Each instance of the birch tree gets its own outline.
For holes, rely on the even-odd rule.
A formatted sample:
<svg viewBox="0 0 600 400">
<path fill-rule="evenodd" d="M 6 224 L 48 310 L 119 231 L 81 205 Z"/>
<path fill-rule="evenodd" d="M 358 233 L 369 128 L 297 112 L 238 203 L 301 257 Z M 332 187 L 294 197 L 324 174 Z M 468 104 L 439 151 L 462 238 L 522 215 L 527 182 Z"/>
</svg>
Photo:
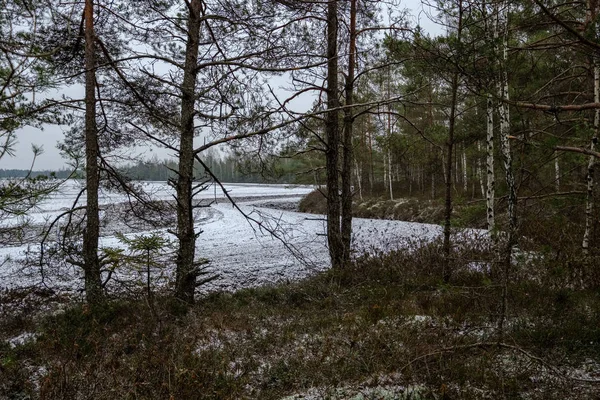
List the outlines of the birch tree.
<svg viewBox="0 0 600 400">
<path fill-rule="evenodd" d="M 494 109 L 492 95 L 488 94 L 486 101 L 486 178 L 486 212 L 487 228 L 490 233 L 493 233 L 495 229 L 495 208 L 494 204 L 495 198 L 495 182 L 494 159 Z"/>
</svg>

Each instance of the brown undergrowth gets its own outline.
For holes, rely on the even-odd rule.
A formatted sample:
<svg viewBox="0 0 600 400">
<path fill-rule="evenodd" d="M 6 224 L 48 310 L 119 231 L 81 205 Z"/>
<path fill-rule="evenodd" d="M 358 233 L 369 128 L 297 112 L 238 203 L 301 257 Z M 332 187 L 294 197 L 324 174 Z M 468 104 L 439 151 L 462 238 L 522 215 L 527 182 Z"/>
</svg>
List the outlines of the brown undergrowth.
<svg viewBox="0 0 600 400">
<path fill-rule="evenodd" d="M 304 281 L 276 286 L 205 295 L 194 307 L 185 308 L 166 297 L 157 296 L 152 309 L 145 298 L 115 299 L 97 310 L 75 303 L 62 311 L 31 319 L 26 311 L 19 318 L 13 314 L 11 327 L 3 330 L 0 345 L 0 398 L 92 399 L 326 399 L 479 399 L 484 398 L 575 399 L 598 398 L 600 391 L 600 349 L 600 292 L 597 286 L 575 284 L 570 275 L 552 276 L 554 265 L 542 257 L 516 265 L 509 291 L 509 314 L 502 344 L 497 341 L 496 323 L 500 305 L 500 290 L 488 268 L 494 256 L 483 247 L 458 246 L 453 255 L 454 273 L 450 284 L 440 283 L 441 260 L 438 242 L 385 255 L 362 257 L 343 270 L 325 272 Z"/>
</svg>

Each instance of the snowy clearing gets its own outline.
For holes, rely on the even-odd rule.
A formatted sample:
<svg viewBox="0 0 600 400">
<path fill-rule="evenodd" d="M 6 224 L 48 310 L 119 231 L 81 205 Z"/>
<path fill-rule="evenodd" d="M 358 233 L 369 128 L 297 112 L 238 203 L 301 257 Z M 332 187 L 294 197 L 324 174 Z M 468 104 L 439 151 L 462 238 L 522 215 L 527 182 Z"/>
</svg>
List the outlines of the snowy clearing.
<svg viewBox="0 0 600 400">
<path fill-rule="evenodd" d="M 208 259 L 210 272 L 219 275 L 218 279 L 203 287 L 203 291 L 231 290 L 302 278 L 313 272 L 327 268 L 329 263 L 325 235 L 325 222 L 323 216 L 288 211 L 291 202 L 296 203 L 314 188 L 307 186 L 240 184 L 227 184 L 226 188 L 243 212 L 256 221 L 250 221 L 227 200 L 219 188 L 211 187 L 198 195 L 209 207 L 199 208 L 196 217 L 196 225 L 202 232 L 197 241 L 197 257 Z M 441 226 L 398 221 L 362 219 L 356 218 L 353 222 L 353 248 L 356 253 L 388 251 L 414 241 L 429 241 L 441 233 Z M 29 243 L 11 247 L 0 248 L 0 289 L 31 287 L 42 283 L 39 267 L 23 265 L 28 250 L 39 251 L 39 245 L 32 239 Z M 55 194 L 40 205 L 29 217 L 35 227 L 40 228 L 73 205 L 82 186 L 77 181 L 69 181 Z M 43 284 L 54 290 L 78 291 L 81 287 L 81 272 L 76 268 L 63 266 L 58 272 L 46 267 Z M 174 236 L 167 232 L 167 227 L 159 229 L 136 229 L 119 223 L 119 216 L 103 228 L 100 247 L 124 248 L 113 233 L 118 231 L 130 236 L 158 232 L 174 240 Z M 174 191 L 164 182 L 145 182 L 141 183 L 155 200 L 172 200 Z M 127 202 L 126 195 L 104 191 L 100 201 L 103 206 Z M 167 283 L 172 276 L 172 268 L 154 271 L 154 283 Z M 119 276 L 120 280 L 133 282 L 141 279 L 140 271 L 123 272 Z M 172 254 L 163 256 L 163 265 L 173 265 Z M 278 202 L 285 203 L 285 210 L 269 208 Z M 2 221 L 3 226 L 15 224 L 16 220 Z M 82 206 L 85 195 L 76 204 Z M 276 232 L 277 239 L 270 232 Z"/>
</svg>

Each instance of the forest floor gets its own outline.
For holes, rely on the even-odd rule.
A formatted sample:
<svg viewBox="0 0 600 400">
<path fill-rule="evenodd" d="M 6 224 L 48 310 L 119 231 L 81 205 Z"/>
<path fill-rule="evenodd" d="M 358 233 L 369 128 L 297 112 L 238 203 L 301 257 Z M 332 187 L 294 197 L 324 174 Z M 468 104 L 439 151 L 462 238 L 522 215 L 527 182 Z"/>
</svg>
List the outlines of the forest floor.
<svg viewBox="0 0 600 400">
<path fill-rule="evenodd" d="M 501 289 L 494 281 L 494 275 L 464 267 L 469 261 L 489 256 L 464 249 L 455 254 L 458 261 L 450 284 L 442 284 L 438 278 L 441 266 L 438 243 L 418 249 L 398 251 L 382 256 L 361 258 L 343 271 L 324 271 L 300 282 L 203 295 L 194 307 L 184 308 L 159 292 L 149 298 L 142 293 L 113 299 L 97 310 L 50 293 L 10 291 L 1 293 L 0 354 L 0 398 L 93 399 L 427 399 L 598 399 L 600 393 L 600 290 L 588 288 L 576 288 L 541 261 L 516 269 L 508 291 L 509 309 L 501 338 L 497 329 Z"/>
<path fill-rule="evenodd" d="M 452 250 L 452 278 L 448 284 L 441 281 L 443 260 L 439 239 L 421 242 L 385 253 L 377 252 L 360 257 L 342 271 L 315 271 L 306 279 L 237 290 L 220 290 L 202 293 L 195 306 L 185 307 L 171 299 L 165 289 L 156 289 L 150 296 L 140 287 L 113 295 L 105 305 L 95 308 L 86 307 L 77 296 L 41 288 L 7 289 L 0 292 L 0 399 L 85 399 L 315 399 L 596 399 L 600 397 L 600 295 L 597 266 L 545 257 L 520 258 L 513 267 L 507 293 L 508 306 L 503 330 L 499 330 L 502 288 L 493 250 L 480 241 L 468 237 Z M 280 200 L 269 206 L 290 209 L 292 200 Z"/>
</svg>

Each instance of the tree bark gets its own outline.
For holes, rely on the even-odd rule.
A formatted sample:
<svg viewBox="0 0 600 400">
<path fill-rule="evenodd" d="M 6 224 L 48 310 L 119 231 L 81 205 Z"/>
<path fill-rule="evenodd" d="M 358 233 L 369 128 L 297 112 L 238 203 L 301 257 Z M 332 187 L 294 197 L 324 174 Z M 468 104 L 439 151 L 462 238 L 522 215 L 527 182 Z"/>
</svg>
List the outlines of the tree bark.
<svg viewBox="0 0 600 400">
<path fill-rule="evenodd" d="M 457 98 L 458 94 L 459 78 L 459 70 L 454 70 L 451 81 L 451 98 L 448 135 L 446 145 L 446 159 L 445 213 L 444 224 L 443 247 L 444 253 L 443 276 L 444 282 L 449 282 L 452 274 L 451 261 L 451 245 L 450 241 L 451 225 L 452 203 L 452 172 L 454 141 L 454 136 L 456 121 Z M 462 0 L 459 0 L 457 35 L 458 45 L 460 46 L 462 31 L 462 19 L 463 13 Z"/>
<path fill-rule="evenodd" d="M 394 200 L 393 193 L 393 185 L 391 156 L 392 136 L 392 129 L 391 114 L 392 112 L 390 103 L 388 103 L 387 126 L 387 158 L 388 162 L 387 166 L 388 186 L 390 200 Z M 391 66 L 388 65 L 387 70 L 387 95 L 388 99 L 391 98 Z"/>
<path fill-rule="evenodd" d="M 596 158 L 592 155 L 590 155 L 588 163 L 586 181 L 587 179 L 586 198 L 585 221 L 585 228 L 582 243 L 582 251 L 585 256 L 589 255 L 589 245 L 593 221 L 594 195 L 594 177 Z M 600 102 L 600 61 L 598 56 L 593 57 L 594 85 L 594 102 Z M 595 145 L 600 135 L 600 109 L 596 109 L 594 116 L 594 131 L 590 146 L 590 151 L 595 152 Z"/>
<path fill-rule="evenodd" d="M 86 170 L 86 189 L 87 193 L 86 208 L 86 225 L 83 235 L 84 276 L 86 297 L 87 303 L 94 304 L 102 303 L 103 297 L 100 267 L 98 255 L 99 229 L 99 207 L 98 203 L 99 175 L 98 157 L 99 153 L 98 140 L 98 134 L 96 122 L 96 66 L 94 20 L 94 5 L 93 0 L 86 0 L 84 12 L 85 26 L 85 136 Z"/>
<path fill-rule="evenodd" d="M 478 154 L 477 165 L 477 169 L 476 173 L 479 183 L 482 198 L 486 198 L 486 189 L 483 178 L 483 172 L 481 156 L 480 157 L 481 149 L 481 142 L 477 141 Z"/>
<path fill-rule="evenodd" d="M 201 9 L 202 5 L 200 0 L 191 0 L 188 6 L 189 11 L 186 50 L 182 90 L 178 173 L 176 186 L 177 208 L 177 236 L 179 243 L 176 264 L 176 277 L 175 296 L 179 299 L 190 304 L 194 302 L 194 294 L 196 286 L 197 270 L 195 263 L 195 247 L 197 234 L 194 229 L 192 195 L 194 156 L 193 140 L 194 136 L 195 90 L 197 75 L 197 65 L 201 19 Z"/>
<path fill-rule="evenodd" d="M 593 134 L 590 146 L 590 155 L 588 163 L 586 181 L 587 181 L 586 194 L 585 225 L 584 233 L 582 241 L 582 252 L 584 256 L 589 256 L 589 245 L 593 221 L 594 197 L 594 188 L 595 184 L 594 180 L 595 166 L 596 160 L 593 154 L 595 151 L 595 146 L 600 135 L 600 108 L 595 108 Z M 592 57 L 594 90 L 594 103 L 600 103 L 600 51 L 596 49 Z M 598 2 L 590 0 L 587 5 L 586 25 L 596 22 L 598 11 Z"/>
<path fill-rule="evenodd" d="M 352 183 L 352 166 L 353 150 L 352 146 L 354 115 L 351 107 L 347 107 L 345 112 L 344 123 L 343 152 L 343 159 L 341 179 L 342 183 L 341 200 L 342 207 L 341 228 L 341 235 L 343 248 L 342 261 L 345 265 L 350 259 L 351 240 L 352 230 L 352 194 L 351 189 Z M 345 96 L 346 106 L 350 106 L 354 104 L 354 89 L 355 69 L 356 47 L 356 0 L 351 0 L 350 19 L 350 37 L 348 63 L 348 71 L 345 88 Z"/>
<path fill-rule="evenodd" d="M 466 146 L 463 146 L 462 162 L 463 182 L 463 190 L 465 194 L 467 193 L 468 189 L 468 168 L 466 150 Z"/>
<path fill-rule="evenodd" d="M 495 209 L 494 205 L 495 197 L 495 183 L 494 160 L 494 131 L 493 118 L 494 108 L 491 93 L 487 100 L 487 120 L 486 159 L 487 178 L 486 199 L 487 206 L 486 210 L 488 232 L 493 233 L 495 230 Z"/>
<path fill-rule="evenodd" d="M 556 150 L 554 154 L 555 158 L 554 160 L 555 172 L 555 188 L 556 192 L 560 192 L 560 181 L 561 175 L 560 171 L 559 154 Z"/>
<path fill-rule="evenodd" d="M 339 124 L 339 114 L 338 107 L 340 106 L 338 96 L 338 50 L 337 43 L 338 35 L 337 0 L 329 0 L 327 13 L 327 107 L 330 111 L 326 114 L 325 127 L 327 144 L 326 155 L 327 191 L 327 232 L 329 251 L 332 268 L 341 268 L 343 264 L 343 243 L 340 228 L 340 204 L 338 168 L 340 139 Z"/>
<path fill-rule="evenodd" d="M 501 151 L 504 163 L 505 175 L 508 191 L 508 214 L 509 224 L 507 232 L 506 246 L 504 250 L 502 294 L 501 309 L 498 325 L 498 333 L 499 341 L 503 340 L 504 328 L 504 322 L 506 318 L 508 299 L 508 284 L 510 277 L 513 249 L 516 244 L 517 215 L 516 217 L 517 200 L 515 180 L 512 168 L 512 156 L 509 138 L 510 134 L 509 93 L 509 89 L 508 78 L 506 69 L 508 42 L 508 11 L 505 10 L 503 20 L 503 43 L 501 59 L 500 78 L 498 84 L 499 97 L 501 101 L 499 110 L 500 126 Z"/>
</svg>

